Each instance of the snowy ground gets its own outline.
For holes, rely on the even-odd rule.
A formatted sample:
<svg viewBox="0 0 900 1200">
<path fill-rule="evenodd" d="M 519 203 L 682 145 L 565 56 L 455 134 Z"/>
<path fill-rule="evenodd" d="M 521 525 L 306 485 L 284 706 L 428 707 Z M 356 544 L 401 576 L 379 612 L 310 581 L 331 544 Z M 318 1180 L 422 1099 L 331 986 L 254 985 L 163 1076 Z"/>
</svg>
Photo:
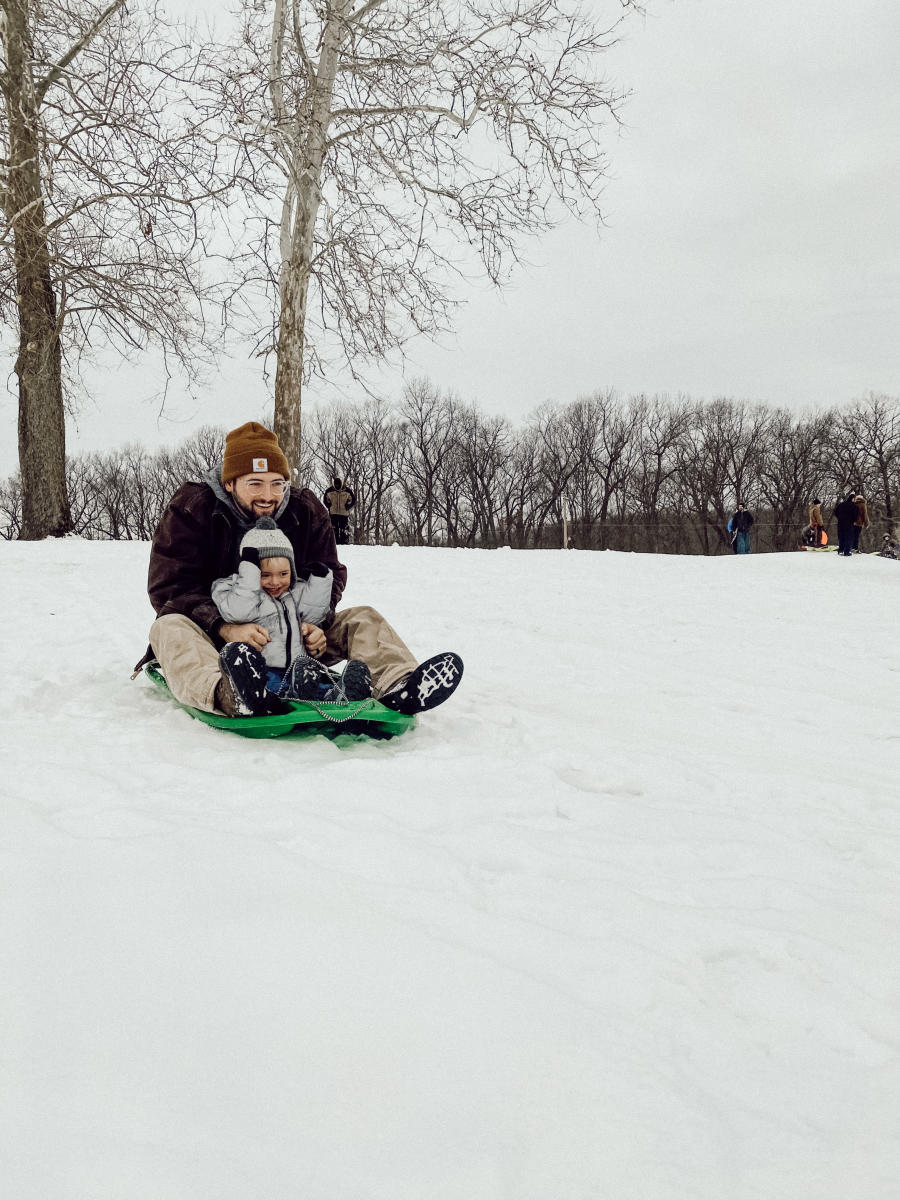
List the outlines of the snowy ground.
<svg viewBox="0 0 900 1200">
<path fill-rule="evenodd" d="M 341 749 L 326 741 L 247 742 L 191 720 L 130 669 L 146 646 L 145 544 L 0 543 L 2 658 L 0 806 L 0 1192 L 13 1200 L 751 1200 L 894 1200 L 900 1193 L 900 841 L 897 606 L 900 566 L 876 558 L 794 554 L 706 559 L 579 553 L 348 548 L 348 601 L 381 607 L 419 655 L 455 647 L 468 664 L 459 695 L 400 740 Z"/>
</svg>

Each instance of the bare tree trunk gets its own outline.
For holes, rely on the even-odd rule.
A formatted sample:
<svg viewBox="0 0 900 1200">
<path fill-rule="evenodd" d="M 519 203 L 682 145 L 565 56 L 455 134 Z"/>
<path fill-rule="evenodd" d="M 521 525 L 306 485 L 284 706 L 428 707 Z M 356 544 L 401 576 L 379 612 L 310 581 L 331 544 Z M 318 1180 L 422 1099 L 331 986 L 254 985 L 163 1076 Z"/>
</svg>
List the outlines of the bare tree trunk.
<svg viewBox="0 0 900 1200">
<path fill-rule="evenodd" d="M 65 481 L 65 416 L 62 389 L 60 331 L 53 287 L 41 184 L 38 111 L 28 38 L 29 0 L 9 0 L 5 6 L 6 28 L 5 96 L 8 124 L 9 155 L 7 184 L 4 197 L 8 222 L 13 232 L 19 318 L 19 347 L 15 366 L 19 391 L 18 447 L 23 491 L 22 539 L 30 540 L 64 535 L 73 529 Z"/>
<path fill-rule="evenodd" d="M 291 172 L 282 209 L 281 240 L 280 312 L 275 383 L 275 407 L 274 430 L 294 476 L 298 474 L 301 450 L 301 415 L 307 299 L 312 267 L 314 234 L 322 197 L 321 180 L 341 40 L 345 31 L 344 18 L 345 4 L 334 4 L 323 31 L 321 53 L 316 69 L 310 68 L 308 100 L 301 118 L 306 120 L 306 129 L 295 131 L 300 134 L 298 151 L 290 156 Z M 288 118 L 282 94 L 283 41 L 290 35 L 283 0 L 277 0 L 274 19 L 270 73 L 270 88 L 277 125 L 282 128 Z"/>
<path fill-rule="evenodd" d="M 291 468 L 292 478 L 296 477 L 301 451 L 301 418 L 305 311 L 308 277 L 299 283 L 292 277 L 281 286 L 281 313 L 277 346 L 277 361 L 275 381 L 275 402 L 274 431 Z M 290 262 L 286 274 L 292 274 Z"/>
</svg>

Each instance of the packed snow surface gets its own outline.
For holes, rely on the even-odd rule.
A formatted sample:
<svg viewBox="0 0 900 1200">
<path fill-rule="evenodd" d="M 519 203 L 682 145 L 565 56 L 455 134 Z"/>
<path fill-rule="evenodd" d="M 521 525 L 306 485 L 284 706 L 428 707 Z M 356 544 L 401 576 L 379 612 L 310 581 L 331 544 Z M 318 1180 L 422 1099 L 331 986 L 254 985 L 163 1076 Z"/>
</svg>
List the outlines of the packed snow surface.
<svg viewBox="0 0 900 1200">
<path fill-rule="evenodd" d="M 900 841 L 897 607 L 900 565 L 873 557 L 805 554 L 716 558 L 350 547 L 347 603 L 371 603 L 386 614 L 418 656 L 456 648 L 467 664 L 460 692 L 399 740 L 339 747 L 325 739 L 250 741 L 197 723 L 130 668 L 145 649 L 151 613 L 144 591 L 148 546 L 68 541 L 0 544 L 2 647 L 0 1192 L 13 1200 L 752 1200 L 895 1200 L 900 1192 Z"/>
</svg>

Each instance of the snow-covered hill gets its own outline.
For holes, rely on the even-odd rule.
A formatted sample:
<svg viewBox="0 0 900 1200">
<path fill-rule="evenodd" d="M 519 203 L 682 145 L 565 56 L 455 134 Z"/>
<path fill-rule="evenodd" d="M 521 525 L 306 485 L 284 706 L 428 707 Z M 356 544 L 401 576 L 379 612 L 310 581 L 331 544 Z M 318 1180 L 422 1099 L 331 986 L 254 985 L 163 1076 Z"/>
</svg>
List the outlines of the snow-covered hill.
<svg viewBox="0 0 900 1200">
<path fill-rule="evenodd" d="M 348 548 L 348 603 L 374 603 L 420 655 L 455 647 L 467 662 L 461 692 L 398 741 L 340 749 L 325 740 L 254 742 L 220 733 L 191 720 L 130 669 L 147 644 L 146 545 L 64 542 L 0 544 L 2 970 L 0 974 L 0 1192 L 16 1200 L 723 1200 L 894 1200 L 900 1188 L 900 840 L 897 607 L 900 566 L 876 558 L 805 554 L 709 559 L 578 553 Z"/>
</svg>

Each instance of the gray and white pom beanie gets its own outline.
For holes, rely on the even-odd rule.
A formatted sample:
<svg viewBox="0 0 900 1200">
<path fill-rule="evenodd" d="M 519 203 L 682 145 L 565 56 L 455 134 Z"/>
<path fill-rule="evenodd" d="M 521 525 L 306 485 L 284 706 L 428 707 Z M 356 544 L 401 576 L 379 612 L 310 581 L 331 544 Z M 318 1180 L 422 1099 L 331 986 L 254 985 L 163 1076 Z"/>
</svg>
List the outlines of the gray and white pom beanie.
<svg viewBox="0 0 900 1200">
<path fill-rule="evenodd" d="M 267 558 L 285 558 L 290 561 L 292 585 L 296 580 L 296 568 L 294 550 L 288 538 L 277 526 L 271 517 L 263 517 L 245 534 L 240 543 L 240 550 L 251 547 L 257 550 L 260 560 Z"/>
</svg>

